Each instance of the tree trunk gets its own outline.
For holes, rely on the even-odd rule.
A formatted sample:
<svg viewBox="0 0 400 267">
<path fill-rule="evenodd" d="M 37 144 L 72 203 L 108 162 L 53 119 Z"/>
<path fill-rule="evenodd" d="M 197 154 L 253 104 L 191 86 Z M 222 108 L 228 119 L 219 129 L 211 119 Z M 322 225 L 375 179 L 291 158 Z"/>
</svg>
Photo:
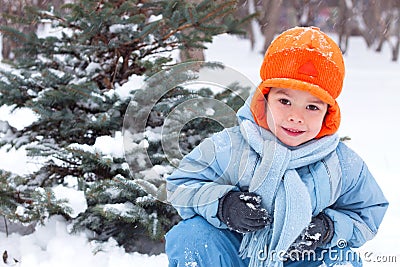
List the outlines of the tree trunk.
<svg viewBox="0 0 400 267">
<path fill-rule="evenodd" d="M 340 48 L 343 53 L 346 53 L 348 45 L 348 31 L 347 29 L 349 28 L 348 21 L 348 13 L 346 4 L 346 0 L 340 0 L 339 3 L 339 17 L 338 22 L 339 27 L 337 31 L 339 36 L 338 44 Z"/>
<path fill-rule="evenodd" d="M 378 40 L 378 44 L 376 48 L 376 52 L 381 52 L 382 50 L 383 44 L 387 41 L 389 41 L 389 37 L 390 27 L 392 23 L 393 16 L 391 11 L 388 11 L 388 15 L 383 22 L 383 19 L 382 19 L 378 21 L 380 27 L 378 27 L 382 30 L 378 31 L 379 34 L 377 38 Z"/>
<path fill-rule="evenodd" d="M 181 48 L 179 54 L 179 58 L 181 62 L 190 61 L 194 60 L 197 61 L 205 61 L 204 49 L 200 48 Z M 188 2 L 197 5 L 203 1 L 201 0 L 185 0 Z M 186 32 L 189 31 L 188 29 Z"/>
<path fill-rule="evenodd" d="M 392 61 L 397 61 L 399 57 L 400 43 L 400 20 L 397 18 L 395 21 L 395 27 L 394 38 L 396 39 L 395 44 L 392 50 L 393 50 L 392 55 Z M 397 16 L 395 17 L 398 17 L 400 13 L 400 6 L 398 5 L 392 7 L 396 11 L 394 11 Z"/>
<path fill-rule="evenodd" d="M 262 4 L 261 8 L 263 12 L 263 16 L 260 21 L 262 23 L 260 23 L 262 31 L 264 38 L 264 48 L 264 53 L 268 48 L 273 39 L 274 39 L 277 28 L 282 0 L 267 0 L 262 2 Z"/>
</svg>

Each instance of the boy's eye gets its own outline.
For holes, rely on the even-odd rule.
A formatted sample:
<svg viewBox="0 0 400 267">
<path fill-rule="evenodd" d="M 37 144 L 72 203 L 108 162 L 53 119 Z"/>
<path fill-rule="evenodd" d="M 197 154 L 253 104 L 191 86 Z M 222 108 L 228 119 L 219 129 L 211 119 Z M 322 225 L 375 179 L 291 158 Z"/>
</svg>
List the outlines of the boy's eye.
<svg viewBox="0 0 400 267">
<path fill-rule="evenodd" d="M 279 102 L 284 105 L 290 105 L 290 101 L 287 99 L 279 99 Z"/>
<path fill-rule="evenodd" d="M 309 105 L 308 104 L 307 109 L 314 111 L 319 110 L 319 108 L 317 106 L 313 105 Z"/>
</svg>

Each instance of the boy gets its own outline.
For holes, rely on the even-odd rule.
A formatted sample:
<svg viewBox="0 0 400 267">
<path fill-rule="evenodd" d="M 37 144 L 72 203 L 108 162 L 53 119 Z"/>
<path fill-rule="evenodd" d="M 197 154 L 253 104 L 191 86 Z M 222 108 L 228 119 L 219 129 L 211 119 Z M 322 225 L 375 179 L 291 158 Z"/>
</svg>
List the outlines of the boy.
<svg viewBox="0 0 400 267">
<path fill-rule="evenodd" d="M 359 247 L 374 237 L 386 211 L 388 204 L 382 192 L 361 158 L 340 141 L 336 133 L 340 123 L 340 110 L 336 100 L 342 89 L 344 74 L 344 65 L 341 51 L 334 41 L 316 27 L 296 27 L 280 34 L 271 44 L 267 51 L 260 71 L 262 82 L 237 114 L 239 126 L 224 130 L 205 140 L 181 161 L 179 168 L 167 178 L 168 199 L 177 209 L 183 220 L 166 234 L 166 251 L 171 266 L 318 266 L 350 263 L 354 266 L 361 266 L 361 259 L 349 247 Z"/>
</svg>

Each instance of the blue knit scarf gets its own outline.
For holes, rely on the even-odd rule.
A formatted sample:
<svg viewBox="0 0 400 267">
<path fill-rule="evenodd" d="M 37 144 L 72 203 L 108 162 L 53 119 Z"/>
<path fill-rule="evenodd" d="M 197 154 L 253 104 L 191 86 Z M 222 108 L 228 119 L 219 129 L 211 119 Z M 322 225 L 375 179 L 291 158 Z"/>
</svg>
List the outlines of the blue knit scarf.
<svg viewBox="0 0 400 267">
<path fill-rule="evenodd" d="M 266 209 L 270 215 L 273 214 L 273 223 L 262 230 L 245 234 L 240 247 L 239 252 L 242 258 L 250 257 L 249 267 L 283 266 L 282 256 L 307 225 L 311 222 L 312 210 L 309 192 L 295 169 L 312 164 L 324 158 L 336 149 L 339 139 L 337 135 L 328 136 L 313 140 L 297 147 L 289 148 L 283 145 L 272 133 L 257 126 L 249 120 L 243 120 L 240 125 L 242 134 L 252 148 L 260 155 L 261 161 L 255 171 L 248 190 L 262 196 L 262 207 Z"/>
</svg>

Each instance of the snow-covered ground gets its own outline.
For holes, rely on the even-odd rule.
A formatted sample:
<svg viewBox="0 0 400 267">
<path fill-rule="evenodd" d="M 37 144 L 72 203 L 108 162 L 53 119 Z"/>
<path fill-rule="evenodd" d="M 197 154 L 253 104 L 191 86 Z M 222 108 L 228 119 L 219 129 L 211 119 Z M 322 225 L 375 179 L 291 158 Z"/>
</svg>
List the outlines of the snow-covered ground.
<svg viewBox="0 0 400 267">
<path fill-rule="evenodd" d="M 341 136 L 348 136 L 352 138 L 347 144 L 363 157 L 385 193 L 390 203 L 389 209 L 376 238 L 369 242 L 359 250 L 366 266 L 398 266 L 400 262 L 400 233 L 399 229 L 400 217 L 398 210 L 400 203 L 400 195 L 397 188 L 400 169 L 400 142 L 398 134 L 400 130 L 399 107 L 398 102 L 400 98 L 400 63 L 390 62 L 390 51 L 386 50 L 380 54 L 367 50 L 363 41 L 353 37 L 350 41 L 349 54 L 345 56 L 346 74 L 344 89 L 338 100 L 342 113 L 342 123 L 339 132 Z M 43 226 L 37 227 L 35 233 L 25 236 L 14 234 L 7 237 L 4 233 L 0 233 L 0 254 L 7 250 L 10 264 L 6 265 L 0 260 L 0 266 L 8 266 L 12 264 L 14 258 L 20 261 L 14 265 L 24 267 L 69 266 L 81 266 L 114 267 L 134 266 L 159 267 L 168 266 L 166 255 L 149 256 L 136 253 L 126 253 L 112 240 L 106 243 L 88 242 L 87 233 L 76 235 L 69 234 L 69 227 L 61 217 L 53 217 Z M 207 60 L 220 62 L 244 74 L 256 84 L 259 82 L 258 72 L 262 61 L 262 55 L 259 50 L 251 51 L 249 42 L 235 37 L 226 35 L 217 37 L 206 52 Z M 23 151 L 10 151 L 7 155 L 3 148 L 0 152 L 0 168 L 24 174 L 37 167 L 37 163 L 26 158 Z M 13 116 L 14 126 L 21 127 L 32 118 L 26 116 L 23 111 Z M 85 208 L 85 203 L 79 202 L 79 194 L 74 194 L 72 207 L 77 211 Z M 9 117 L 5 108 L 0 108 L 0 120 Z M 61 197 L 66 197 L 70 191 L 57 188 Z M 120 142 L 120 137 L 115 143 Z"/>
</svg>

